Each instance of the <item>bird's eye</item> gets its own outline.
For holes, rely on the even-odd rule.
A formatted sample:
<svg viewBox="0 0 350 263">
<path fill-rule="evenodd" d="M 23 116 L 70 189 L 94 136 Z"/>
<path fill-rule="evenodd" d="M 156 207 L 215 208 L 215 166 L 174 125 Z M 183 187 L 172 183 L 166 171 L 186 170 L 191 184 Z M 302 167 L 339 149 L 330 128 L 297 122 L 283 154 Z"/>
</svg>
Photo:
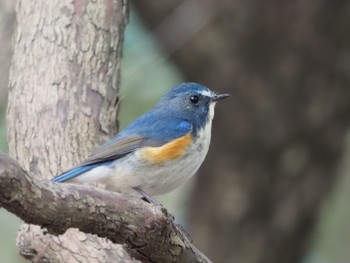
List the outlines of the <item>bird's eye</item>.
<svg viewBox="0 0 350 263">
<path fill-rule="evenodd" d="M 190 97 L 190 101 L 194 104 L 197 104 L 199 100 L 199 97 L 195 95 L 194 95 Z"/>
</svg>

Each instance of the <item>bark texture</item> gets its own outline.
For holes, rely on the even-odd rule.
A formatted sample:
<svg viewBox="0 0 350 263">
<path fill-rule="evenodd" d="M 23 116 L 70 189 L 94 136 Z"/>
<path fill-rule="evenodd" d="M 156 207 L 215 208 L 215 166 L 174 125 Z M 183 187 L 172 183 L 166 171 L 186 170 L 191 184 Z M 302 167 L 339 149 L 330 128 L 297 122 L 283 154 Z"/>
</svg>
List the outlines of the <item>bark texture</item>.
<svg viewBox="0 0 350 263">
<path fill-rule="evenodd" d="M 0 205 L 18 216 L 26 222 L 44 227 L 43 232 L 56 235 L 65 233 L 70 228 L 76 228 L 86 233 L 96 234 L 100 237 L 105 237 L 114 243 L 123 244 L 124 249 L 134 258 L 147 262 L 211 262 L 193 246 L 182 229 L 173 223 L 172 216 L 168 214 L 164 208 L 146 203 L 142 200 L 92 187 L 64 184 L 54 184 L 49 181 L 31 177 L 13 160 L 4 155 L 0 154 Z M 81 232 L 77 239 L 87 239 Z M 91 250 L 90 261 L 95 260 L 95 256 Z M 105 262 L 119 262 L 116 257 Z"/>
<path fill-rule="evenodd" d="M 208 157 L 200 172 L 192 197 L 190 216 L 191 231 L 195 242 L 211 258 L 217 262 L 263 263 L 278 262 L 291 263 L 300 262 L 307 247 L 309 237 L 318 216 L 319 208 L 334 182 L 338 164 L 344 149 L 344 137 L 350 124 L 350 75 L 349 58 L 350 50 L 349 25 L 350 3 L 344 0 L 334 1 L 258 1 L 192 0 L 179 2 L 172 0 L 158 2 L 146 0 L 135 2 L 135 6 L 167 52 L 183 72 L 188 80 L 202 83 L 215 90 L 232 93 L 231 102 L 218 105 L 213 126 L 212 142 Z"/>
<path fill-rule="evenodd" d="M 127 14 L 126 1 L 120 0 L 97 1 L 69 0 L 37 1 L 19 0 L 16 7 L 17 21 L 14 39 L 14 51 L 10 75 L 10 79 L 7 124 L 8 130 L 8 140 L 10 155 L 17 160 L 24 169 L 40 177 L 49 178 L 71 167 L 87 156 L 90 151 L 115 133 L 117 129 L 118 87 L 120 59 L 123 35 Z M 127 261 L 125 253 L 120 247 L 107 240 L 84 234 L 74 229 L 59 237 L 43 234 L 39 227 L 30 225 L 23 225 L 17 239 L 17 243 L 20 253 L 33 262 L 114 262 L 121 258 Z"/>
</svg>

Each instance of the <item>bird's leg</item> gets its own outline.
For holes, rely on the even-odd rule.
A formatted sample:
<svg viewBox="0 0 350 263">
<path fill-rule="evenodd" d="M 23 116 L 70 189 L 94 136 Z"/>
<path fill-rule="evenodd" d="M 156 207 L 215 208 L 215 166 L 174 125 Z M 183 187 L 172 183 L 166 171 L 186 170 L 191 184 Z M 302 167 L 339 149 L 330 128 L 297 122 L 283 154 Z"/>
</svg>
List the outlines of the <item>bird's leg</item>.
<svg viewBox="0 0 350 263">
<path fill-rule="evenodd" d="M 133 187 L 133 189 L 139 193 L 142 197 L 143 200 L 149 203 L 159 206 L 163 207 L 163 205 L 151 196 L 138 187 Z"/>
<path fill-rule="evenodd" d="M 161 207 L 164 212 L 174 221 L 175 217 L 167 211 L 165 207 L 159 202 L 151 196 L 138 187 L 134 187 L 133 189 L 139 193 L 142 197 L 143 200 L 150 203 Z M 181 232 L 184 237 L 186 238 L 189 243 L 191 243 L 193 242 L 192 238 L 189 234 L 183 227 L 183 226 L 179 224 L 175 224 L 176 229 L 180 232 Z"/>
<path fill-rule="evenodd" d="M 168 215 L 173 221 L 175 218 L 175 217 L 167 211 L 167 209 L 159 202 L 151 196 L 138 187 L 133 187 L 133 189 L 139 193 L 142 197 L 142 201 L 143 200 L 147 202 L 161 207 L 164 213 Z"/>
<path fill-rule="evenodd" d="M 165 207 L 159 202 L 151 196 L 138 187 L 134 187 L 133 189 L 139 193 L 142 197 L 143 200 L 147 202 L 161 207 L 164 212 L 174 221 L 175 217 L 167 211 Z M 193 242 L 192 238 L 189 234 L 183 227 L 183 226 L 179 224 L 175 224 L 176 229 L 180 232 L 181 232 L 184 237 L 186 238 L 189 243 L 191 243 Z"/>
</svg>

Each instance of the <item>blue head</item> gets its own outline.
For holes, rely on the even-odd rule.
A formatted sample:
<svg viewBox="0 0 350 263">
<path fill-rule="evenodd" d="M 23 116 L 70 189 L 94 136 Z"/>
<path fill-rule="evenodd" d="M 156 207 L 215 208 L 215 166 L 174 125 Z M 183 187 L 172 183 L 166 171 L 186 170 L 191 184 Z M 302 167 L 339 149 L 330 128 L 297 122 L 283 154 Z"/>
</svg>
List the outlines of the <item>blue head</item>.
<svg viewBox="0 0 350 263">
<path fill-rule="evenodd" d="M 167 141 L 173 138 L 177 138 L 179 134 L 183 134 L 188 132 L 190 128 L 194 136 L 212 120 L 214 113 L 214 107 L 216 102 L 229 96 L 229 94 L 218 94 L 199 84 L 195 83 L 182 83 L 171 88 L 150 111 L 146 113 L 132 123 L 117 135 L 117 138 L 121 136 L 127 136 L 130 134 L 137 134 L 149 138 L 156 138 L 161 141 Z"/>
<path fill-rule="evenodd" d="M 175 86 L 165 93 L 158 104 L 154 108 L 154 110 L 166 111 L 164 114 L 189 121 L 193 126 L 195 133 L 206 125 L 210 121 L 212 120 L 214 113 L 214 107 L 216 102 L 229 96 L 229 94 L 217 94 L 206 87 L 197 83 L 190 82 L 188 83 L 183 83 Z"/>
</svg>

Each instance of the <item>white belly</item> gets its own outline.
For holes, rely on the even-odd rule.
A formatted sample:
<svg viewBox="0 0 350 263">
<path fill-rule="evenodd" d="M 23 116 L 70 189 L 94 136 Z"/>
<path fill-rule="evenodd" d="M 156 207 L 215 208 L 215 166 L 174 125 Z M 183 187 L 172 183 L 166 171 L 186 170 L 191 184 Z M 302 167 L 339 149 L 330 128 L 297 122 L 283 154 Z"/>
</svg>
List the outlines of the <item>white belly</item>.
<svg viewBox="0 0 350 263">
<path fill-rule="evenodd" d="M 184 155 L 175 159 L 167 161 L 163 164 L 155 165 L 143 160 L 137 153 L 132 153 L 122 158 L 117 160 L 109 167 L 98 167 L 75 178 L 72 182 L 97 185 L 112 191 L 120 192 L 134 195 L 137 192 L 132 189 L 136 187 L 141 189 L 149 195 L 159 195 L 167 193 L 173 190 L 187 181 L 190 177 L 194 175 L 204 160 L 209 148 L 211 133 L 211 119 L 206 127 L 199 131 L 194 141 L 186 150 Z"/>
<path fill-rule="evenodd" d="M 129 192 L 130 188 L 138 187 L 150 195 L 159 195 L 167 193 L 173 190 L 181 185 L 194 175 L 204 160 L 209 148 L 211 133 L 211 127 L 209 126 L 199 132 L 198 136 L 193 143 L 186 150 L 184 155 L 176 159 L 167 161 L 166 163 L 160 165 L 156 165 L 140 160 L 140 156 L 135 154 L 122 161 L 124 164 L 116 162 L 115 170 L 113 172 L 108 178 L 106 182 L 108 189 L 120 192 Z"/>
</svg>

